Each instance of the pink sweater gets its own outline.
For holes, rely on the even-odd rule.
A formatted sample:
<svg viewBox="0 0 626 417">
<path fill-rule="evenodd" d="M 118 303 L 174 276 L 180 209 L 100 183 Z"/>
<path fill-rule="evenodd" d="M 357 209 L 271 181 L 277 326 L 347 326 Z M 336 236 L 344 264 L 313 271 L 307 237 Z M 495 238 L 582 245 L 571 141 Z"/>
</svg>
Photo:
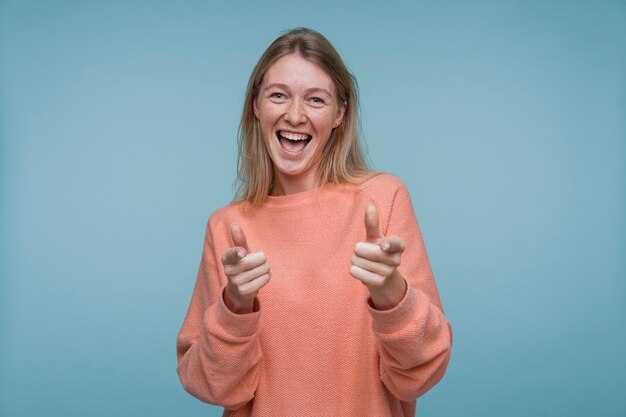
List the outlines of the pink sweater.
<svg viewBox="0 0 626 417">
<path fill-rule="evenodd" d="M 452 330 L 444 314 L 418 225 L 406 187 L 396 177 L 381 174 L 359 185 L 332 185 L 292 195 L 270 197 L 262 207 L 246 214 L 240 210 L 241 204 L 229 205 L 215 212 L 208 221 L 203 254 L 189 308 L 177 340 L 178 374 L 185 389 L 200 400 L 223 406 L 225 416 L 350 416 L 415 416 L 416 400 L 442 378 L 450 357 Z M 355 243 L 365 239 L 364 217 L 367 205 L 372 201 L 377 205 L 382 233 L 401 237 L 406 245 L 399 271 L 409 284 L 402 302 L 390 310 L 380 311 L 373 308 L 366 287 L 349 273 Z M 224 250 L 233 246 L 230 235 L 230 223 L 238 223 L 247 236 L 250 251 L 264 251 L 271 266 L 272 278 L 258 293 L 258 311 L 248 314 L 234 314 L 224 304 L 223 291 L 227 281 L 220 259 Z"/>
</svg>

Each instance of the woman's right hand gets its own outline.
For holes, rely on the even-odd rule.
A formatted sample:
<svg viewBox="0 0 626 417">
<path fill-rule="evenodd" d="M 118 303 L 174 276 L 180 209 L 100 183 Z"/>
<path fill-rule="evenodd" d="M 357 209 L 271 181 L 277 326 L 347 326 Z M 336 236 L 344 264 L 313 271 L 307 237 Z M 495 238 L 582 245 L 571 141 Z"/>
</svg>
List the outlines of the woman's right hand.
<svg viewBox="0 0 626 417">
<path fill-rule="evenodd" d="M 222 255 L 221 259 L 228 281 L 224 295 L 224 301 L 227 307 L 233 312 L 239 314 L 244 314 L 253 312 L 254 306 L 254 300 L 259 291 L 269 280 L 271 275 L 269 262 L 263 252 L 254 252 L 250 253 L 245 235 L 242 229 L 236 224 L 231 224 L 231 234 L 234 245 L 234 247 L 227 249 Z"/>
</svg>

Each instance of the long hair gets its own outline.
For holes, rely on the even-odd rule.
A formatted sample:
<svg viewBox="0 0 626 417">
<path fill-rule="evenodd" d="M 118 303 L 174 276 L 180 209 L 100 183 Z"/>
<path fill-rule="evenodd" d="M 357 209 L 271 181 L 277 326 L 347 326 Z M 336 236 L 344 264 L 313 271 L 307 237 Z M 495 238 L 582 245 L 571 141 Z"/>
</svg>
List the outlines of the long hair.
<svg viewBox="0 0 626 417">
<path fill-rule="evenodd" d="M 368 164 L 363 151 L 360 136 L 358 93 L 358 82 L 345 65 L 336 50 L 324 36 L 313 30 L 305 28 L 297 28 L 287 32 L 275 40 L 262 55 L 252 72 L 248 83 L 238 137 L 237 191 L 234 201 L 247 201 L 254 207 L 260 206 L 271 192 L 274 182 L 273 164 L 264 143 L 260 124 L 253 111 L 253 104 L 258 95 L 263 78 L 267 71 L 278 59 L 289 54 L 297 54 L 322 68 L 332 79 L 336 89 L 338 104 L 346 103 L 346 109 L 340 125 L 333 130 L 323 151 L 319 167 L 316 172 L 316 180 L 318 187 L 330 183 L 358 182 L 374 174 Z"/>
</svg>

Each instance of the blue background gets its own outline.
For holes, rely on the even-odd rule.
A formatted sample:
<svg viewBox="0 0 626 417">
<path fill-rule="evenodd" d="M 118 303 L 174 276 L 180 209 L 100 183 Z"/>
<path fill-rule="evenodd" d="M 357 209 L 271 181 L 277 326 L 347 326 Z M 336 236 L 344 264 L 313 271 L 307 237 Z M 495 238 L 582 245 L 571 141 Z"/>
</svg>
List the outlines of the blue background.
<svg viewBox="0 0 626 417">
<path fill-rule="evenodd" d="M 259 55 L 282 30 L 297 26 L 313 27 L 329 37 L 360 82 L 364 132 L 374 166 L 402 178 L 411 192 L 447 314 L 456 330 L 452 361 L 442 382 L 418 401 L 419 416 L 626 416 L 625 160 L 626 156 L 626 3 L 622 1 L 583 1 L 370 2 L 246 2 L 8 1 L 0 1 L 0 171 L 1 177 L 0 416 L 219 416 L 222 409 L 201 403 L 182 390 L 176 374 L 175 339 L 188 305 L 201 254 L 204 226 L 209 214 L 232 199 L 236 159 L 236 135 L 247 79 Z"/>
</svg>

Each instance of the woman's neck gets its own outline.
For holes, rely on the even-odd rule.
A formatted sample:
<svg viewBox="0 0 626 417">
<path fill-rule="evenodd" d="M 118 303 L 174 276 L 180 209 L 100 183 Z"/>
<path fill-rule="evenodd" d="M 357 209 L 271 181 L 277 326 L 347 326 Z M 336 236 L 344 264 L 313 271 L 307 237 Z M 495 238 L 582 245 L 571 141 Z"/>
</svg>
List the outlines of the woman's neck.
<svg viewBox="0 0 626 417">
<path fill-rule="evenodd" d="M 308 173 L 297 177 L 284 175 L 284 174 L 275 172 L 274 177 L 274 184 L 272 188 L 271 195 L 276 196 L 293 194 L 311 190 L 317 186 L 315 176 L 315 172 Z"/>
</svg>

